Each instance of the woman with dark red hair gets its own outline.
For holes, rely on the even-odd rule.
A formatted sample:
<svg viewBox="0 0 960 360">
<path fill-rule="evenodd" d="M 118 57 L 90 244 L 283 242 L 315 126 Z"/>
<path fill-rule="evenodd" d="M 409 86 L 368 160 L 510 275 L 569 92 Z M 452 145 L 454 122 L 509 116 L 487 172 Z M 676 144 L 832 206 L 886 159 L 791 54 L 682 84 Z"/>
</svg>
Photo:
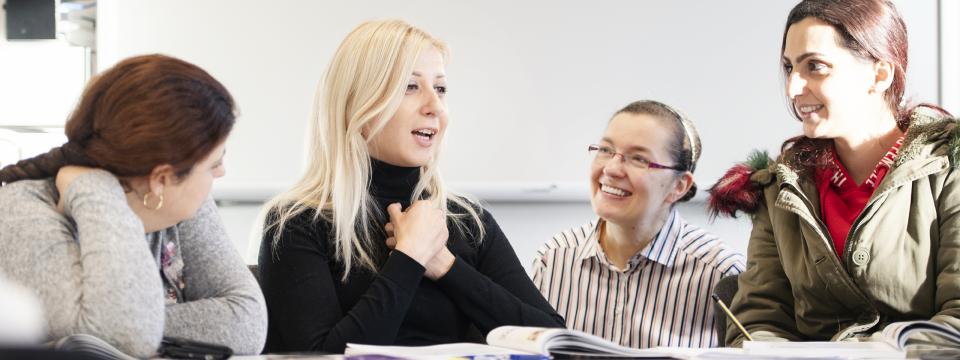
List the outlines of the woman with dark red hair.
<svg viewBox="0 0 960 360">
<path fill-rule="evenodd" d="M 202 69 L 178 59 L 157 55 L 128 58 L 90 82 L 66 126 L 67 143 L 43 155 L 0 169 L 0 273 L 33 290 L 41 299 L 46 317 L 47 335 L 51 340 L 78 333 L 95 335 L 126 353 L 142 358 L 153 355 L 165 336 L 225 345 L 240 353 L 259 353 L 266 338 L 266 311 L 261 291 L 227 236 L 209 192 L 213 180 L 224 175 L 223 159 L 226 139 L 235 122 L 234 103 L 226 88 Z"/>
<path fill-rule="evenodd" d="M 748 249 L 747 270 L 739 277 L 739 291 L 733 301 L 732 310 L 755 340 L 864 340 L 892 323 L 911 320 L 929 320 L 960 329 L 960 176 L 957 171 L 960 137 L 956 120 L 935 106 L 906 106 L 904 99 L 907 52 L 907 29 L 895 6 L 888 0 L 805 0 L 794 7 L 788 17 L 782 41 L 782 65 L 788 97 L 795 117 L 803 123 L 803 135 L 785 141 L 780 157 L 773 161 L 761 153 L 730 171 L 711 190 L 711 211 L 733 215 L 740 210 L 753 215 L 753 229 Z M 726 343 L 738 346 L 745 336 L 732 324 L 728 327 Z M 916 343 L 934 339 L 911 338 Z"/>
</svg>

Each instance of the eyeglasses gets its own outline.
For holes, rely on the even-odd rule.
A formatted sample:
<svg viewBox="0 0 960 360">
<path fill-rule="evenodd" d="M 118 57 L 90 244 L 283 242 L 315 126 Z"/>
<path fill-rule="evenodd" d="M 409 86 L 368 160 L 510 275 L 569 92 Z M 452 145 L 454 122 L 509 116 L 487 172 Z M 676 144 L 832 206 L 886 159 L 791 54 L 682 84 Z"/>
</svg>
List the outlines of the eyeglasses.
<svg viewBox="0 0 960 360">
<path fill-rule="evenodd" d="M 626 154 L 618 152 L 613 147 L 605 145 L 595 145 L 588 145 L 588 151 L 595 156 L 595 161 L 602 163 L 605 163 L 613 158 L 617 155 L 620 155 L 622 160 L 623 161 L 632 167 L 638 169 L 646 169 L 650 168 L 657 169 L 669 169 L 679 171 L 685 171 L 682 168 L 674 166 L 668 166 L 647 160 L 642 156 L 636 153 Z"/>
</svg>

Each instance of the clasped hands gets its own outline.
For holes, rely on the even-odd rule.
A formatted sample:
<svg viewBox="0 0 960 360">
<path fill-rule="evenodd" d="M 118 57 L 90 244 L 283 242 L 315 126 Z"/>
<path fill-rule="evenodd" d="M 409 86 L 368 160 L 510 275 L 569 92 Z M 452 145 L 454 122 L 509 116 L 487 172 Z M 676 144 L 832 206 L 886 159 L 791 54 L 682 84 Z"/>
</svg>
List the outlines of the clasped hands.
<svg viewBox="0 0 960 360">
<path fill-rule="evenodd" d="M 387 234 L 386 244 L 390 249 L 402 252 L 425 267 L 425 276 L 432 280 L 437 280 L 446 274 L 450 270 L 456 258 L 445 245 L 449 235 L 443 211 L 426 200 L 420 200 L 411 204 L 406 210 L 402 210 L 400 203 L 393 203 L 387 207 L 390 220 L 384 227 Z"/>
</svg>

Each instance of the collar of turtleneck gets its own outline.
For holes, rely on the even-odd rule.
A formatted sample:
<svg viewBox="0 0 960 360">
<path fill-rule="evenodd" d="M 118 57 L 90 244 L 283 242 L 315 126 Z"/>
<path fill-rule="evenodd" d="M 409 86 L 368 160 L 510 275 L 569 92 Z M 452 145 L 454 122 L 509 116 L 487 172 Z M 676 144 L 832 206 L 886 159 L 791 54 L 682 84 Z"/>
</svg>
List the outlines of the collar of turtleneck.
<svg viewBox="0 0 960 360">
<path fill-rule="evenodd" d="M 394 202 L 400 202 L 405 209 L 409 205 L 410 198 L 420 178 L 420 167 L 403 167 L 397 166 L 378 160 L 371 158 L 371 173 L 370 192 L 376 198 L 387 205 Z"/>
</svg>

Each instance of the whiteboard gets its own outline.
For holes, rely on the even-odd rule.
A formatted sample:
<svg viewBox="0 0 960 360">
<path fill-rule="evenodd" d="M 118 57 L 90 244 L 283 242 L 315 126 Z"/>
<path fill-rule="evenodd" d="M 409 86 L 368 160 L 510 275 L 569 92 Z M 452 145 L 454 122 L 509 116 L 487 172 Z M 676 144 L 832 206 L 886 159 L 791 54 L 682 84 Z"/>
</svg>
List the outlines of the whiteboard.
<svg viewBox="0 0 960 360">
<path fill-rule="evenodd" d="M 320 1 L 104 0 L 98 1 L 98 68 L 103 69 L 130 55 L 159 52 L 197 63 L 223 82 L 236 98 L 241 115 L 228 143 L 227 176 L 215 185 L 218 197 L 266 197 L 298 179 L 305 161 L 305 136 L 315 89 L 340 40 L 358 24 L 369 19 L 402 18 L 446 41 L 453 52 L 448 64 L 450 121 L 440 167 L 446 181 L 489 200 L 587 200 L 586 184 L 589 161 L 585 146 L 598 140 L 612 112 L 637 99 L 657 99 L 684 111 L 700 130 L 704 151 L 695 177 L 701 189 L 709 187 L 726 169 L 756 148 L 778 152 L 781 141 L 800 132 L 800 125 L 788 114 L 779 67 L 779 51 L 784 19 L 795 1 L 784 0 L 555 2 L 494 0 L 475 2 L 431 0 Z M 909 93 L 916 100 L 938 101 L 937 4 L 933 1 L 899 1 L 912 37 Z"/>
</svg>

